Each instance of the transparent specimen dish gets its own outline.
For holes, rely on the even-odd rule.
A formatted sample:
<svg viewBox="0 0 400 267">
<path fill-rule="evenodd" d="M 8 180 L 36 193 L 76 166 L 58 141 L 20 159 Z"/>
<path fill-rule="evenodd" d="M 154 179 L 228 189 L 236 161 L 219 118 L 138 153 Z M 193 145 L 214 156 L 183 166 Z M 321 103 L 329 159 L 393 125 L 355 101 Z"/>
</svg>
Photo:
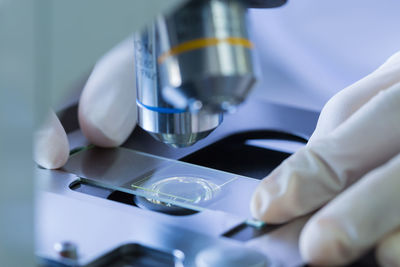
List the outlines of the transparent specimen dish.
<svg viewBox="0 0 400 267">
<path fill-rule="evenodd" d="M 124 148 L 105 149 L 101 148 L 92 148 L 72 155 L 63 169 L 78 176 L 87 183 L 129 193 L 143 197 L 155 204 L 176 206 L 199 211 L 206 209 L 217 210 L 249 218 L 250 214 L 249 207 L 251 196 L 260 181 L 254 179 L 234 174 L 152 155 Z"/>
<path fill-rule="evenodd" d="M 219 191 L 219 186 L 211 182 L 201 178 L 181 176 L 172 177 L 163 179 L 155 183 L 153 183 L 147 187 L 152 193 L 145 198 L 153 203 L 162 204 L 159 200 L 162 196 L 172 197 L 176 199 L 194 204 L 211 200 Z M 132 184 L 133 188 L 137 185 Z"/>
</svg>

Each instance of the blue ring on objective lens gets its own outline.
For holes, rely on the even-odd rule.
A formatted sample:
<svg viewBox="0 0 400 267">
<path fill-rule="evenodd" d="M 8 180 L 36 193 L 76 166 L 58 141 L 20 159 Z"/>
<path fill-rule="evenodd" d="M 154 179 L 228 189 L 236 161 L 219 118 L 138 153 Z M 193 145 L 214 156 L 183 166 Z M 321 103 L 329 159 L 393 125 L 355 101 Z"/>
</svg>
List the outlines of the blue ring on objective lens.
<svg viewBox="0 0 400 267">
<path fill-rule="evenodd" d="M 137 105 L 138 105 L 149 110 L 160 113 L 171 114 L 183 113 L 187 111 L 183 109 L 170 108 L 158 107 L 149 106 L 144 104 L 137 99 L 136 101 Z"/>
</svg>

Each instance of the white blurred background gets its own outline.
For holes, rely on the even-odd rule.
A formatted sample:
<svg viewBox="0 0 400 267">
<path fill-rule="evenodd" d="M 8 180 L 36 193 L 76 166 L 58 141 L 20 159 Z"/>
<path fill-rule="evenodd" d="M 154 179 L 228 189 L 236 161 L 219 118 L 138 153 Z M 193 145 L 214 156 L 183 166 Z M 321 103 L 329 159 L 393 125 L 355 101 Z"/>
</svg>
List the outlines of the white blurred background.
<svg viewBox="0 0 400 267">
<path fill-rule="evenodd" d="M 400 20 L 399 12 L 400 8 L 400 0 L 384 0 L 380 1 L 372 0 L 289 0 L 286 5 L 278 9 L 262 10 L 251 10 L 249 15 L 253 38 L 255 42 L 261 75 L 255 91 L 256 95 L 276 102 L 308 108 L 316 110 L 320 110 L 325 102 L 335 93 L 362 78 L 378 67 L 391 55 L 400 50 L 400 36 L 399 32 Z"/>
</svg>

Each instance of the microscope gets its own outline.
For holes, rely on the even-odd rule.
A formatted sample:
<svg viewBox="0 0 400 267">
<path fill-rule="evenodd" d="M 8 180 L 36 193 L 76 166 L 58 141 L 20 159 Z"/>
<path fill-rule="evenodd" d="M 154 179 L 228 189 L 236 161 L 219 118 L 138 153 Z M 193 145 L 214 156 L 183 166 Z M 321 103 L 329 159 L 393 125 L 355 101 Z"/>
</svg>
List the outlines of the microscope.
<svg viewBox="0 0 400 267">
<path fill-rule="evenodd" d="M 247 29 L 246 12 L 248 7 L 259 7 L 266 8 L 282 6 L 286 0 L 192 0 L 171 14 L 158 17 L 155 22 L 135 37 L 135 56 L 137 91 L 138 125 L 158 140 L 172 147 L 178 148 L 190 146 L 208 135 L 221 124 L 225 112 L 233 112 L 239 104 L 243 102 L 255 82 L 251 53 L 253 45 L 248 36 Z"/>
<path fill-rule="evenodd" d="M 176 3 L 176 7 L 160 15 L 135 35 L 134 40 L 136 77 L 138 125 L 125 143 L 116 148 L 101 148 L 90 145 L 83 135 L 76 118 L 76 102 L 61 111 L 60 120 L 66 130 L 70 144 L 70 157 L 65 166 L 58 170 L 35 169 L 38 184 L 36 206 L 36 244 L 35 251 L 41 266 L 91 266 L 95 267 L 122 266 L 301 266 L 303 262 L 298 251 L 298 235 L 306 220 L 302 218 L 286 225 L 273 226 L 252 220 L 249 207 L 251 197 L 260 180 L 291 154 L 280 151 L 262 148 L 256 145 L 257 139 L 282 139 L 303 142 L 313 131 L 318 115 L 314 112 L 256 100 L 248 96 L 255 81 L 252 59 L 253 42 L 248 38 L 246 17 L 247 7 L 270 8 L 282 6 L 286 0 L 192 0 Z M 133 26 L 129 25 L 135 14 L 142 19 L 166 9 L 166 1 L 126 1 L 127 8 L 108 1 L 79 2 L 80 8 L 65 1 L 53 1 L 54 9 L 36 9 L 44 14 L 56 20 L 68 15 L 63 25 L 58 21 L 46 24 L 58 29 L 42 36 L 54 36 L 53 42 L 43 43 L 54 45 L 52 61 L 39 66 L 48 68 L 39 80 L 43 86 L 60 87 L 78 78 L 77 73 L 83 73 L 92 60 L 109 49 L 108 42 L 121 40 Z M 95 27 L 98 31 L 88 37 L 89 27 L 79 32 L 89 20 L 85 17 L 95 4 L 98 9 L 90 15 L 97 19 Z M 80 13 L 81 23 L 70 19 L 72 12 Z M 110 36 L 104 39 L 94 38 L 95 33 L 102 37 L 106 27 Z M 113 17 L 107 17 L 110 8 L 116 8 Z M 74 50 L 75 41 L 87 38 Z M 113 33 L 111 27 L 120 30 L 121 36 Z M 90 49 L 81 48 L 91 41 Z M 249 118 L 249 114 L 266 114 Z M 37 47 L 46 51 L 46 45 Z M 116 21 L 124 13 L 124 19 Z M 169 145 L 163 147 L 159 141 Z"/>
<path fill-rule="evenodd" d="M 37 183 L 35 205 L 35 253 L 39 266 L 49 267 L 58 266 L 100 267 L 121 266 L 190 266 L 203 267 L 226 266 L 305 266 L 298 247 L 300 231 L 309 218 L 302 217 L 283 225 L 270 225 L 253 219 L 249 207 L 252 195 L 262 179 L 294 152 L 266 146 L 264 141 L 289 141 L 304 144 L 315 128 L 318 112 L 272 103 L 248 96 L 255 81 L 252 59 L 253 45 L 247 34 L 246 15 L 248 7 L 269 8 L 281 6 L 286 0 L 201 0 L 179 1 L 168 0 L 124 1 L 91 0 L 83 1 L 49 1 L 47 5 L 35 9 L 43 23 L 38 29 L 43 31 L 39 48 L 38 83 L 42 90 L 62 87 L 75 80 L 91 66 L 96 58 L 108 51 L 114 43 L 123 39 L 131 31 L 140 29 L 134 39 L 136 77 L 138 125 L 125 143 L 116 148 L 100 148 L 89 144 L 79 127 L 76 114 L 78 100 L 58 111 L 70 144 L 70 156 L 65 166 L 58 170 L 34 169 Z M 18 191 L 26 195 L 28 185 L 10 175 L 18 184 Z M 143 29 L 140 22 L 161 13 Z M 47 49 L 52 56 L 45 57 Z M 81 90 L 83 85 L 77 85 L 77 91 Z"/>
</svg>

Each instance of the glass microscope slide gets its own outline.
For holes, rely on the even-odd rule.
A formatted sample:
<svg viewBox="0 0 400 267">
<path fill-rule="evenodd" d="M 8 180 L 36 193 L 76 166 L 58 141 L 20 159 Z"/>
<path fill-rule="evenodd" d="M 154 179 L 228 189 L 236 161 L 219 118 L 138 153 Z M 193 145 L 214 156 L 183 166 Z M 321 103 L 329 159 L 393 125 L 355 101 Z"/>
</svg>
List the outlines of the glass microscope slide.
<svg viewBox="0 0 400 267">
<path fill-rule="evenodd" d="M 72 155 L 63 169 L 78 176 L 87 183 L 125 192 L 144 197 L 149 201 L 162 205 L 172 205 L 199 211 L 206 209 L 217 210 L 247 218 L 251 218 L 249 207 L 252 194 L 259 182 L 258 180 L 230 173 L 152 155 L 129 149 L 121 148 L 106 149 L 100 148 L 92 148 Z"/>
</svg>

